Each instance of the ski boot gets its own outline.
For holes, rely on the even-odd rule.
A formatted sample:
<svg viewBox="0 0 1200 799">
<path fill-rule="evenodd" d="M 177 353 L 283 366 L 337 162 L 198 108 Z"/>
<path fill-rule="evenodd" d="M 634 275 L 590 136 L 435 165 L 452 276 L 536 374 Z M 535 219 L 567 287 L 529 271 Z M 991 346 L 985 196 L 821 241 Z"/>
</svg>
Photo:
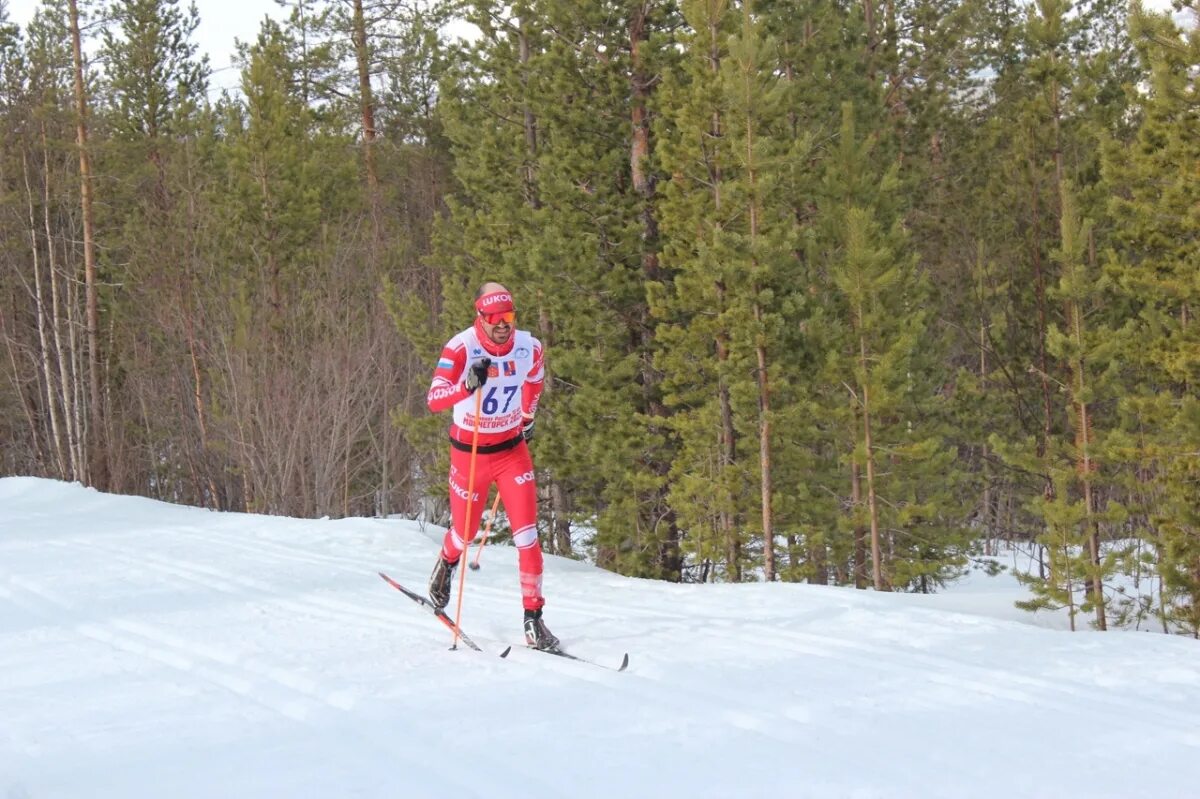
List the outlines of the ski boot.
<svg viewBox="0 0 1200 799">
<path fill-rule="evenodd" d="M 542 618 L 542 610 L 527 610 L 524 615 L 524 627 L 527 644 L 533 648 L 545 651 L 558 651 L 560 644 L 559 639 L 550 632 Z"/>
<path fill-rule="evenodd" d="M 429 597 L 434 607 L 440 610 L 445 608 L 449 602 L 453 575 L 458 564 L 457 562 L 447 562 L 440 553 L 430 578 L 428 590 Z"/>
</svg>

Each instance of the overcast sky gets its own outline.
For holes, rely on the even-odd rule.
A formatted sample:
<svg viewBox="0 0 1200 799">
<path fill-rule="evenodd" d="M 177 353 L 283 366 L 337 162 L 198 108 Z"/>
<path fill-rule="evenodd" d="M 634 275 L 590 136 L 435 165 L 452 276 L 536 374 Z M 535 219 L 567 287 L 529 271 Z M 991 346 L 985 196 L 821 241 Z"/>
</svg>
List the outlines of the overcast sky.
<svg viewBox="0 0 1200 799">
<path fill-rule="evenodd" d="M 238 70 L 232 66 L 235 39 L 251 43 L 256 38 L 261 20 L 267 15 L 283 20 L 289 13 L 273 0 L 195 0 L 201 22 L 194 37 L 201 51 L 208 54 L 213 73 L 211 83 L 214 93 L 221 88 L 235 87 L 238 82 Z M 24 27 L 32 17 L 41 0 L 7 0 L 10 20 Z"/>
</svg>

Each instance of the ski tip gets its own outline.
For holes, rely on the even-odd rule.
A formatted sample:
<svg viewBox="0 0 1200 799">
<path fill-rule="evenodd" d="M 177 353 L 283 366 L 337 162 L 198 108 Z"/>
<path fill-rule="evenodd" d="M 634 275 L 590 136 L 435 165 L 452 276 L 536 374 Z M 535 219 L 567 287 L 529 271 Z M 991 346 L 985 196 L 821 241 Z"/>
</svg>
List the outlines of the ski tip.
<svg viewBox="0 0 1200 799">
<path fill-rule="evenodd" d="M 511 651 L 512 647 L 508 646 L 500 653 L 499 657 L 506 658 Z"/>
<path fill-rule="evenodd" d="M 628 666 L 629 662 L 629 657 L 628 653 L 625 653 L 622 661 L 617 671 L 621 672 L 625 671 Z"/>
</svg>

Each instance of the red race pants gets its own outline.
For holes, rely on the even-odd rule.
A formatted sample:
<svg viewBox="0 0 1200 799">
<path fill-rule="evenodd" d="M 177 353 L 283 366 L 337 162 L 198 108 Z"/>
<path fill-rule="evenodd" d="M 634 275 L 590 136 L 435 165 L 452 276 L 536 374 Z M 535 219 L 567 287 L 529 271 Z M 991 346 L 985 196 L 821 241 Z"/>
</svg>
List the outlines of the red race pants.
<svg viewBox="0 0 1200 799">
<path fill-rule="evenodd" d="M 526 443 L 521 441 L 515 446 L 501 452 L 476 454 L 474 485 L 469 487 L 471 452 L 452 447 L 450 453 L 449 496 L 452 524 L 444 539 L 442 553 L 446 561 L 455 562 L 475 537 L 482 518 L 491 484 L 496 484 L 513 532 L 513 543 L 518 548 L 520 582 L 524 609 L 539 610 L 545 603 L 542 593 L 543 555 L 537 532 L 536 482 L 531 457 Z M 472 492 L 470 518 L 466 519 L 468 490 Z M 469 531 L 464 541 L 461 530 Z"/>
</svg>

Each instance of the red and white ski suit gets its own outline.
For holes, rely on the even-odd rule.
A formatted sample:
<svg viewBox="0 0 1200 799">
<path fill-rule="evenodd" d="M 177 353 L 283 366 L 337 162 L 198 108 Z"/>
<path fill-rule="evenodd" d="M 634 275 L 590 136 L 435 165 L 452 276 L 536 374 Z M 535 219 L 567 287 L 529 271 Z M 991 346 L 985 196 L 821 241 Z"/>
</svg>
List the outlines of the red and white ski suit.
<svg viewBox="0 0 1200 799">
<path fill-rule="evenodd" d="M 449 481 L 452 525 L 444 538 L 442 554 L 447 561 L 456 561 L 478 532 L 491 484 L 495 481 L 513 532 L 513 541 L 519 553 L 519 573 L 524 609 L 537 610 L 545 604 L 542 592 L 543 556 L 537 532 L 536 483 L 531 454 L 521 434 L 524 423 L 535 415 L 544 380 L 542 344 L 527 331 L 515 330 L 505 345 L 496 345 L 486 335 L 477 318 L 475 325 L 457 334 L 444 346 L 427 395 L 427 406 L 434 413 L 453 407 Z M 476 398 L 463 384 L 470 366 L 490 357 L 487 382 L 481 387 L 478 445 L 473 486 L 468 486 Z M 468 490 L 471 494 L 470 519 L 466 518 Z"/>
</svg>

